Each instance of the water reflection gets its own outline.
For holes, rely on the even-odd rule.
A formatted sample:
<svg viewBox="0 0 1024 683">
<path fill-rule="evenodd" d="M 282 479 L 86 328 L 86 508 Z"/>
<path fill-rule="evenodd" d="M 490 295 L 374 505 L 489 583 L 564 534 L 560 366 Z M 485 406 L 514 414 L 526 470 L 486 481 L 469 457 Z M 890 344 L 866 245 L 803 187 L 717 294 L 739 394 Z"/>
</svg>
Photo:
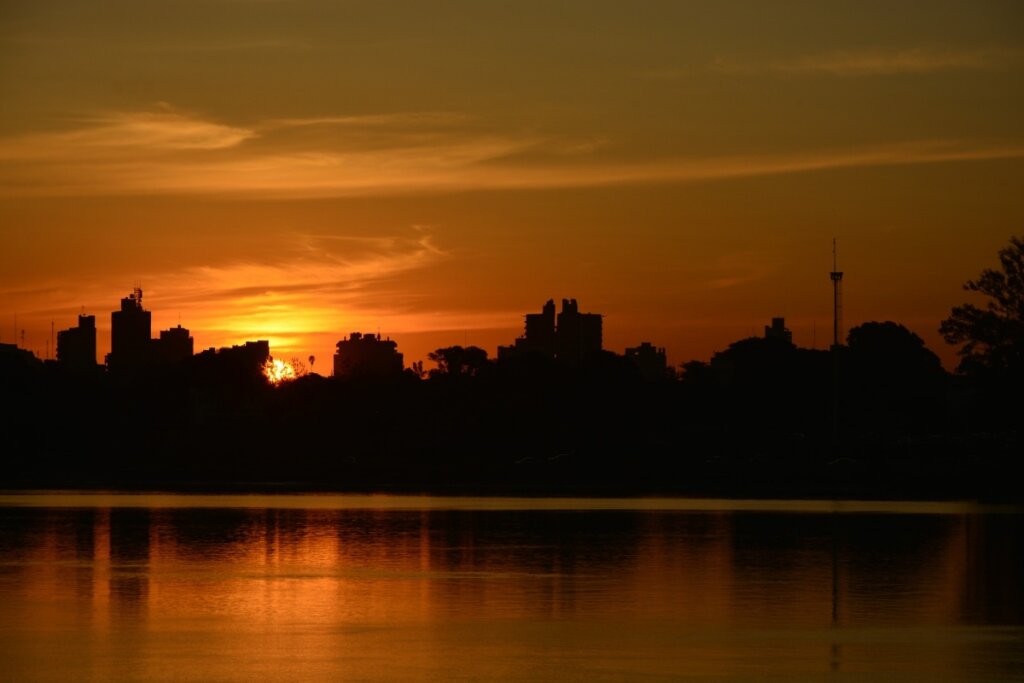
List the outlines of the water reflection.
<svg viewBox="0 0 1024 683">
<path fill-rule="evenodd" d="M 51 508 L 0 507 L 0 661 L 15 680 L 429 680 L 588 680 L 677 679 L 684 676 L 790 680 L 873 679 L 883 672 L 928 680 L 1013 680 L 1024 667 L 1024 603 L 1018 581 L 1024 570 L 1022 516 L 1014 514 L 862 514 L 655 510 L 509 510 L 257 507 Z"/>
</svg>

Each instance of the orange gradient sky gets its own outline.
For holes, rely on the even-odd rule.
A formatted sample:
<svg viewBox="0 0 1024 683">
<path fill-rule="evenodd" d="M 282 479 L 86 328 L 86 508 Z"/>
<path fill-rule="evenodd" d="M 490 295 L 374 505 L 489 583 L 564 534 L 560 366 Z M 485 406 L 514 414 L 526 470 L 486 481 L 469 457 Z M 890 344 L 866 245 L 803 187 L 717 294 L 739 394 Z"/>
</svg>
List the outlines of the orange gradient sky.
<svg viewBox="0 0 1024 683">
<path fill-rule="evenodd" d="M 50 2 L 12 1 L 0 7 L 0 342 L 24 327 L 26 346 L 44 355 L 51 327 L 69 328 L 82 308 L 98 317 L 101 355 L 108 350 L 110 311 L 139 282 L 156 331 L 180 323 L 191 329 L 198 349 L 266 337 L 276 357 L 317 357 L 316 370 L 328 371 L 335 341 L 354 330 L 380 332 L 397 340 L 409 363 L 442 344 L 507 344 L 521 332 L 522 316 L 550 298 L 576 297 L 583 310 L 605 313 L 605 346 L 617 351 L 645 340 L 667 347 L 671 363 L 701 358 L 785 315 L 798 345 L 827 345 L 831 311 L 831 238 L 839 238 L 848 328 L 862 321 L 892 319 L 911 327 L 952 367 L 953 355 L 935 331 L 952 306 L 966 299 L 960 285 L 996 261 L 996 252 L 1024 228 L 1024 10 L 1019 2 L 593 2 L 355 2 L 266 0 Z"/>
</svg>

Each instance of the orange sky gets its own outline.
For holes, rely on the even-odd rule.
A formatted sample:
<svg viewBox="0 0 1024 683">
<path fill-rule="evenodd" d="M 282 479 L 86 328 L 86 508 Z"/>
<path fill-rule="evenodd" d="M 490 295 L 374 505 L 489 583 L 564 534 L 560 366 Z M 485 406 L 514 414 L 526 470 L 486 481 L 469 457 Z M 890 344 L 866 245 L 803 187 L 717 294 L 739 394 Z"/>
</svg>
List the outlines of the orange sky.
<svg viewBox="0 0 1024 683">
<path fill-rule="evenodd" d="M 584 310 L 605 313 L 605 346 L 617 351 L 646 339 L 667 348 L 672 363 L 703 357 L 785 315 L 798 344 L 825 346 L 830 323 L 831 238 L 839 238 L 848 327 L 865 320 L 895 319 L 919 333 L 949 366 L 953 357 L 935 331 L 951 306 L 964 300 L 961 284 L 995 262 L 997 250 L 1024 229 L 1024 12 L 1018 2 L 859 3 L 842 8 L 814 2 L 618 3 L 361 3 L 218 0 L 211 2 L 7 2 L 0 11 L 0 341 L 13 341 L 16 313 L 28 347 L 43 355 L 50 327 L 69 328 L 81 307 L 99 318 L 101 354 L 106 352 L 111 310 L 139 282 L 158 331 L 182 321 L 201 348 L 267 337 L 277 357 L 317 355 L 317 370 L 328 371 L 334 342 L 353 330 L 380 331 L 396 339 L 408 362 L 443 344 L 508 344 L 521 330 L 522 315 L 551 298 L 576 297 Z"/>
</svg>

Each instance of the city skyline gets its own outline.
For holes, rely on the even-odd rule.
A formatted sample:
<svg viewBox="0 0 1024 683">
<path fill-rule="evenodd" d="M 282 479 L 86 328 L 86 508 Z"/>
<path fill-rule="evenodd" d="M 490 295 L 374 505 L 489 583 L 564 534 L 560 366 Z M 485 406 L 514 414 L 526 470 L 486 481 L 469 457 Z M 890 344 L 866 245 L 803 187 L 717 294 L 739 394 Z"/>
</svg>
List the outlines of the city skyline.
<svg viewBox="0 0 1024 683">
<path fill-rule="evenodd" d="M 85 307 L 77 314 L 77 326 L 59 327 L 53 322 L 43 351 L 33 348 L 20 338 L 9 345 L 32 353 L 37 359 L 55 361 L 80 370 L 93 367 L 134 372 L 152 364 L 177 363 L 197 354 L 192 328 L 183 325 L 180 316 L 176 325 L 165 329 L 153 328 L 153 311 L 143 307 L 143 288 L 137 287 L 120 300 L 120 308 L 110 312 L 106 350 L 98 342 L 97 315 L 85 313 Z M 536 355 L 574 364 L 607 351 L 631 359 L 642 367 L 647 366 L 643 374 L 649 379 L 663 376 L 666 369 L 673 374 L 688 361 L 706 361 L 711 359 L 692 359 L 674 364 L 669 362 L 665 348 L 639 338 L 619 351 L 605 347 L 603 341 L 604 313 L 580 313 L 577 299 L 563 298 L 557 317 L 554 299 L 548 299 L 539 313 L 520 314 L 524 322 L 518 334 L 504 345 L 499 342 L 494 350 L 483 349 L 491 360 Z M 369 364 L 382 363 L 387 367 L 396 358 L 397 370 L 422 368 L 425 358 L 411 358 L 408 364 L 403 363 L 404 353 L 396 353 L 397 342 L 379 333 L 355 331 L 334 344 L 335 350 L 329 354 L 304 356 L 279 352 L 276 360 L 270 353 L 274 346 L 266 339 L 239 339 L 223 345 L 198 346 L 200 354 L 260 344 L 267 347 L 266 356 L 285 366 L 289 378 L 295 378 L 293 364 L 311 372 L 316 358 L 335 359 L 331 376 L 348 376 L 351 371 L 338 372 L 339 351 L 344 346 L 359 359 L 367 352 L 376 355 L 378 346 L 384 349 L 382 358 Z M 784 316 L 772 316 L 770 325 L 763 325 L 763 336 L 751 328 L 750 334 L 733 340 L 768 338 L 780 339 L 797 348 L 820 349 L 815 340 L 809 345 L 796 342 Z M 843 336 L 840 345 L 845 345 L 846 328 L 842 318 L 841 305 L 837 298 L 828 330 Z M 480 347 L 448 338 L 424 356 L 447 347 Z M 360 339 L 367 343 L 376 340 L 366 351 L 358 351 Z M 831 345 L 826 338 L 821 350 L 827 350 Z M 722 348 L 713 350 L 712 356 L 721 352 Z M 339 332 L 327 332 L 337 337 Z"/>
<path fill-rule="evenodd" d="M 15 313 L 32 349 L 45 352 L 51 321 L 97 312 L 135 282 L 146 288 L 160 329 L 188 320 L 202 349 L 264 337 L 288 356 L 328 355 L 340 330 L 379 330 L 399 341 L 412 361 L 451 339 L 495 351 L 519 327 L 518 313 L 551 296 L 575 296 L 609 316 L 605 346 L 620 352 L 636 341 L 633 329 L 667 349 L 672 364 L 701 358 L 758 329 L 771 316 L 785 316 L 798 344 L 824 346 L 831 318 L 830 241 L 839 239 L 847 328 L 868 320 L 897 320 L 921 336 L 952 370 L 956 351 L 942 343 L 937 327 L 963 295 L 961 287 L 1024 222 L 1024 199 L 1016 189 L 1024 169 L 1021 8 L 1014 2 L 939 2 L 926 11 L 914 4 L 870 3 L 846 8 L 794 1 L 772 8 L 747 3 L 545 4 L 407 3 L 387 8 L 306 0 L 301 2 L 111 3 L 102 9 L 71 2 L 8 4 L 0 15 L 0 340 L 15 342 Z M 99 315 L 99 347 L 106 353 L 108 328 Z"/>
<path fill-rule="evenodd" d="M 419 336 L 426 338 L 412 344 L 415 349 L 407 367 L 412 367 L 413 362 L 423 362 L 431 351 L 443 346 L 457 345 L 482 347 L 492 359 L 500 357 L 503 352 L 512 353 L 529 335 L 530 317 L 540 317 L 538 313 L 521 312 L 514 315 L 524 322 L 517 328 L 504 326 L 491 329 L 439 330 L 427 335 L 407 335 L 415 338 Z M 787 339 L 799 347 L 814 349 L 827 349 L 834 334 L 838 333 L 844 345 L 846 332 L 858 325 L 873 321 L 869 318 L 852 324 L 846 324 L 842 311 L 831 310 L 828 318 L 820 322 L 814 317 L 811 330 L 795 337 L 792 331 L 793 322 L 783 315 L 770 314 L 772 323 L 784 322 Z M 10 342 L 0 333 L 0 343 L 12 344 L 31 352 L 41 359 L 57 359 L 58 339 L 61 335 L 77 331 L 76 327 L 59 325 L 53 320 L 47 330 L 29 336 L 24 325 L 17 323 L 16 318 L 10 330 Z M 256 340 L 252 337 L 225 336 L 183 325 L 180 312 L 174 326 L 151 322 L 151 315 L 160 321 L 170 318 L 166 312 L 145 309 L 146 327 L 159 330 L 160 336 L 151 339 L 158 345 L 164 335 L 183 331 L 203 339 L 217 339 L 217 343 L 206 344 L 196 341 L 195 348 L 204 349 L 227 348 Z M 91 318 L 90 325 L 95 338 L 92 344 L 99 366 L 109 365 L 112 348 L 112 325 L 102 321 L 111 321 L 111 315 L 100 315 L 83 305 L 77 313 L 80 325 L 83 318 Z M 615 335 L 616 340 L 623 342 L 612 347 L 602 345 L 603 313 L 585 313 L 584 316 L 597 316 L 597 347 L 622 354 L 629 354 L 632 344 L 650 344 L 649 335 L 645 337 L 642 330 L 632 329 L 627 332 L 630 336 Z M 321 353 L 305 353 L 305 349 L 286 343 L 279 344 L 279 358 L 305 359 L 309 356 L 331 358 L 338 341 L 332 342 L 330 352 L 323 352 L 324 340 L 319 339 L 315 346 Z M 748 335 L 742 329 L 738 336 L 711 350 L 704 357 L 684 357 L 669 361 L 669 368 L 678 368 L 691 359 L 706 361 L 731 343 L 743 339 L 760 337 L 759 324 L 751 324 Z M 943 344 L 928 348 L 937 354 L 948 372 L 956 368 L 958 346 Z M 121 315 L 125 310 L 125 303 L 131 299 L 141 308 L 141 288 L 137 286 L 127 298 L 121 298 Z M 317 338 L 337 338 L 340 330 L 316 332 Z M 551 306 L 551 324 L 554 325 L 554 299 L 549 299 L 545 308 Z M 562 299 L 563 312 L 567 304 L 576 307 L 577 299 Z M 470 332 L 477 338 L 487 339 L 486 343 L 479 344 L 469 341 Z M 926 340 L 930 335 L 906 327 Z M 193 348 L 193 339 L 188 338 L 188 349 Z M 273 349 L 274 339 L 264 339 Z M 769 336 L 769 328 L 765 326 L 765 336 Z M 45 338 L 40 346 L 40 338 L 44 333 Z M 456 339 L 461 332 L 463 340 Z M 799 338 L 810 335 L 809 340 Z M 395 338 L 406 337 L 400 333 Z M 508 338 L 514 332 L 514 338 Z"/>
</svg>

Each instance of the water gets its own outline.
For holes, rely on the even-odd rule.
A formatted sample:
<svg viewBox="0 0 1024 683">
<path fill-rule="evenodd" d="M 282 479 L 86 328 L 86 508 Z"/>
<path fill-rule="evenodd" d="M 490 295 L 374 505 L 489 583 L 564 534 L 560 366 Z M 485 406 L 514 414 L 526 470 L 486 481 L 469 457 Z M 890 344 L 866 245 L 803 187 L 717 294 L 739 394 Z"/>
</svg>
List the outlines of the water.
<svg viewBox="0 0 1024 683">
<path fill-rule="evenodd" d="M 1020 510 L 967 505 L 663 500 L 536 500 L 358 496 L 0 495 L 0 681 L 878 681 L 1024 681 L 1024 518 Z"/>
</svg>

